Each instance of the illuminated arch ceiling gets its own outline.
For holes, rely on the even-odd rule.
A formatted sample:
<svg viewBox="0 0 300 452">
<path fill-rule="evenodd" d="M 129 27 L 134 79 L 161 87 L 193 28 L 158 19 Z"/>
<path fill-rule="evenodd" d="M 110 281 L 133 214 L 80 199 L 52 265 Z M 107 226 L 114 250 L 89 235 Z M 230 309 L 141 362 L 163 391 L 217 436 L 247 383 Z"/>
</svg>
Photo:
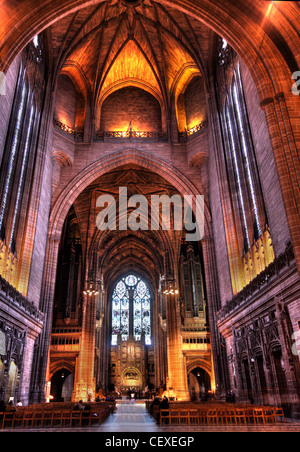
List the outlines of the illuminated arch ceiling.
<svg viewBox="0 0 300 452">
<path fill-rule="evenodd" d="M 70 76 L 77 87 L 82 86 L 82 93 L 86 99 L 91 99 L 94 110 L 92 114 L 99 125 L 100 107 L 104 99 L 115 90 L 128 86 L 136 86 L 144 89 L 156 97 L 161 104 L 163 119 L 169 118 L 171 99 L 177 97 L 193 74 L 203 74 L 204 60 L 209 51 L 211 31 L 203 24 L 175 9 L 149 0 L 114 0 L 103 2 L 83 9 L 68 16 L 51 26 L 47 32 L 51 34 L 49 40 L 54 46 L 53 51 L 56 75 L 62 71 Z"/>
<path fill-rule="evenodd" d="M 115 197 L 118 204 L 119 187 L 127 187 L 129 197 L 138 193 L 146 197 L 150 206 L 150 199 L 152 195 L 166 195 L 170 197 L 179 192 L 173 186 L 160 176 L 150 171 L 142 169 L 138 166 L 132 165 L 124 165 L 102 176 L 89 185 L 78 197 L 74 203 L 74 207 L 79 225 L 83 253 L 92 256 L 96 251 L 99 261 L 99 269 L 104 277 L 104 282 L 108 284 L 115 280 L 125 272 L 135 272 L 138 267 L 140 277 L 148 278 L 150 273 L 157 283 L 160 274 L 164 274 L 167 267 L 171 269 L 174 256 L 174 242 L 181 242 L 182 231 L 163 231 L 160 227 L 158 231 L 145 230 L 131 231 L 130 229 L 123 231 L 106 230 L 101 232 L 96 226 L 96 219 L 95 200 L 101 195 L 110 195 Z M 117 222 L 119 218 L 119 212 L 117 208 Z M 168 254 L 168 263 L 165 254 L 166 250 Z"/>
</svg>

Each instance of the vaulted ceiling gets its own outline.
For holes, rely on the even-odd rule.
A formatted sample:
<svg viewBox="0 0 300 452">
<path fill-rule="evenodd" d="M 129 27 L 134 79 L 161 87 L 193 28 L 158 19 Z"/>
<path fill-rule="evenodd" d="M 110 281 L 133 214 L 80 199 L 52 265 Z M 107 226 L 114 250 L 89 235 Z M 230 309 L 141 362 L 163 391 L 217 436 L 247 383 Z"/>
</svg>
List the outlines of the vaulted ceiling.
<svg viewBox="0 0 300 452">
<path fill-rule="evenodd" d="M 149 215 L 151 211 L 151 195 L 166 195 L 170 197 L 178 193 L 176 189 L 164 179 L 158 175 L 140 168 L 126 165 L 108 173 L 96 180 L 80 194 L 74 205 L 78 223 L 83 252 L 90 260 L 96 252 L 99 260 L 99 268 L 105 279 L 108 282 L 113 280 L 126 271 L 133 271 L 137 269 L 143 274 L 158 279 L 160 274 L 164 274 L 167 269 L 171 270 L 176 251 L 180 249 L 182 231 L 166 230 L 152 231 L 150 226 L 147 230 L 132 231 L 129 227 L 124 231 L 116 231 L 108 229 L 101 231 L 96 226 L 96 217 L 101 209 L 96 207 L 96 199 L 102 195 L 110 195 L 116 198 L 116 206 L 117 224 L 119 220 L 119 187 L 127 187 L 128 198 L 134 195 L 143 195 L 149 203 Z M 136 209 L 128 207 L 128 215 Z"/>
<path fill-rule="evenodd" d="M 212 31 L 200 22 L 175 9 L 150 0 L 111 0 L 87 7 L 67 16 L 54 24 L 47 31 L 52 48 L 55 75 L 61 73 L 68 74 L 85 98 L 92 100 L 93 105 L 101 104 L 107 95 L 118 89 L 128 85 L 140 87 L 148 91 L 156 97 L 167 111 L 169 107 L 171 96 L 178 96 L 194 73 L 198 75 L 205 72 L 206 62 L 210 47 Z"/>
</svg>

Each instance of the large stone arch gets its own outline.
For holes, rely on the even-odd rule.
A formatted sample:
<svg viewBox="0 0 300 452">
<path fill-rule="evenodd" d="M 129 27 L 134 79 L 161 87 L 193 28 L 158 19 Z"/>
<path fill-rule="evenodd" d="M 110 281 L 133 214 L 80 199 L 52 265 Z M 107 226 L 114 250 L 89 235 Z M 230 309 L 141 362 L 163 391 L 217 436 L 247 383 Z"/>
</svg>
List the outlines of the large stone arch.
<svg viewBox="0 0 300 452">
<path fill-rule="evenodd" d="M 214 380 L 214 376 L 213 369 L 211 365 L 207 360 L 200 358 L 197 357 L 197 358 L 191 361 L 187 367 L 187 374 L 198 368 L 202 368 L 210 377 L 212 382 Z"/>
<path fill-rule="evenodd" d="M 51 334 L 52 316 L 56 277 L 58 253 L 63 225 L 70 208 L 83 190 L 96 179 L 112 170 L 122 166 L 132 164 L 158 174 L 165 179 L 177 189 L 180 194 L 188 194 L 196 196 L 201 194 L 195 186 L 177 169 L 165 161 L 156 157 L 149 153 L 133 149 L 121 150 L 104 157 L 89 165 L 73 178 L 61 192 L 52 206 L 49 223 L 46 255 L 40 308 L 46 315 L 47 321 L 43 332 L 44 336 L 43 346 L 45 351 L 44 356 L 46 357 Z M 211 219 L 208 207 L 205 205 L 205 228 L 204 247 L 206 248 L 205 255 L 208 256 L 207 262 L 211 262 L 214 259 L 211 247 L 212 240 Z M 43 367 L 40 377 L 40 381 L 46 380 L 47 370 L 47 360 L 43 360 Z"/>
<path fill-rule="evenodd" d="M 58 252 L 61 235 L 65 219 L 70 209 L 74 202 L 83 191 L 87 187 L 95 180 L 105 174 L 122 166 L 131 164 L 150 171 L 159 175 L 172 185 L 182 196 L 187 195 L 192 195 L 194 199 L 201 194 L 193 183 L 183 174 L 177 169 L 165 161 L 146 152 L 134 149 L 128 149 L 115 152 L 96 161 L 86 167 L 71 180 L 61 192 L 57 198 L 52 208 L 50 215 L 48 231 L 48 241 L 46 255 L 46 261 L 44 275 L 44 291 L 41 298 L 43 301 L 47 299 L 47 304 L 51 306 L 53 301 Z M 212 233 L 210 212 L 207 204 L 204 204 L 204 243 L 208 242 L 212 243 Z M 99 230 L 93 238 L 93 242 L 99 238 Z M 94 258 L 91 254 L 86 257 L 90 261 Z M 175 253 L 170 243 L 169 248 L 170 252 Z M 175 272 L 175 267 L 173 264 L 173 269 Z"/>
<path fill-rule="evenodd" d="M 216 387 L 215 377 L 213 367 L 208 361 L 200 357 L 199 358 L 197 357 L 190 362 L 187 367 L 187 377 L 191 378 L 192 376 L 195 383 L 196 380 L 194 376 L 193 378 L 193 373 L 196 369 L 200 369 L 209 377 L 210 381 L 210 385 L 212 390 L 215 391 Z M 200 393 L 200 387 L 199 389 L 198 387 L 199 391 Z"/>
<path fill-rule="evenodd" d="M 96 127 L 100 127 L 101 120 L 102 114 L 101 110 L 104 102 L 110 95 L 123 88 L 132 87 L 138 88 L 144 90 L 155 98 L 158 102 L 160 106 L 161 112 L 163 130 L 167 130 L 167 113 L 164 101 L 161 95 L 161 93 L 148 83 L 146 81 L 142 81 L 134 79 L 127 79 L 125 80 L 118 80 L 114 83 L 110 85 L 100 94 L 96 109 Z"/>
<path fill-rule="evenodd" d="M 59 240 L 65 217 L 75 200 L 84 189 L 97 178 L 121 166 L 131 164 L 136 165 L 153 172 L 165 179 L 175 187 L 181 195 L 189 195 L 196 196 L 201 194 L 192 182 L 183 174 L 173 166 L 165 161 L 146 152 L 134 149 L 125 149 L 127 150 L 117 151 L 96 161 L 89 165 L 76 175 L 62 191 L 59 195 L 52 208 L 50 216 L 48 236 L 55 240 Z M 205 221 L 206 233 L 210 234 L 210 215 L 207 205 L 205 208 Z"/>
<path fill-rule="evenodd" d="M 297 152 L 297 140 L 300 141 L 300 137 L 295 128 L 297 99 L 290 92 L 292 82 L 290 68 L 275 43 L 274 34 L 265 34 L 264 22 L 268 21 L 267 14 L 268 4 L 255 0 L 249 8 L 249 2 L 242 0 L 237 3 L 232 0 L 225 0 L 221 3 L 217 0 L 176 0 L 172 2 L 162 0 L 162 3 L 171 4 L 201 21 L 226 39 L 229 44 L 242 56 L 255 82 L 262 105 L 265 110 L 273 149 L 279 175 L 296 258 L 300 269 L 299 206 L 299 187 L 298 176 L 300 167 Z M 6 71 L 14 59 L 30 40 L 38 33 L 61 18 L 86 6 L 97 5 L 100 1 L 92 0 L 69 0 L 65 2 L 43 0 L 37 5 L 31 0 L 21 0 L 15 9 L 8 0 L 4 0 L 1 6 L 0 33 L 0 70 Z M 43 311 L 51 315 L 52 304 L 51 299 L 54 288 L 58 247 L 63 220 L 68 204 L 69 192 L 64 190 L 65 200 L 60 195 L 52 209 L 49 227 L 49 239 L 46 260 L 43 292 L 41 302 Z M 279 6 L 274 1 L 274 22 L 269 24 L 272 29 L 280 34 L 281 24 L 285 23 L 284 38 L 299 65 L 300 57 L 295 50 L 294 42 L 299 42 L 296 29 L 300 14 L 294 6 L 288 4 L 285 16 Z M 68 186 L 71 190 L 69 201 L 76 198 L 76 194 L 82 189 L 81 180 L 77 176 Z M 84 171 L 96 170 L 93 164 L 79 174 L 88 182 L 88 175 Z M 174 179 L 182 188 L 185 184 L 180 182 L 179 171 Z M 210 225 L 210 218 L 207 210 L 207 225 Z M 174 176 L 168 168 L 168 177 Z M 48 345 L 46 340 L 44 351 Z"/>
<path fill-rule="evenodd" d="M 174 0 L 172 5 L 201 21 L 226 39 L 231 46 L 243 57 L 256 82 L 260 87 L 259 92 L 263 98 L 268 97 L 267 93 L 273 86 L 275 93 L 281 91 L 278 71 L 282 73 L 281 66 L 284 61 L 278 49 L 264 32 L 263 28 L 268 20 L 268 6 L 256 1 L 251 3 L 251 11 L 249 11 L 246 0 L 237 4 L 233 1 L 227 1 L 225 6 L 216 0 L 212 2 L 207 1 Z M 51 24 L 73 12 L 88 6 L 100 4 L 98 0 L 72 0 L 62 3 L 57 0 L 52 1 L 44 0 L 37 7 L 33 0 L 24 0 L 18 4 L 18 10 L 11 8 L 8 1 L 4 2 L 2 6 L 2 15 L 0 39 L 0 55 L 1 69 L 6 71 L 13 60 L 32 38 Z M 288 34 L 290 44 L 296 36 L 296 30 L 292 28 L 297 15 L 296 7 L 289 6 L 287 18 L 281 11 L 279 7 L 274 5 L 277 14 L 274 29 L 276 30 L 283 20 L 289 28 Z M 162 0 L 162 3 L 170 3 L 166 0 Z"/>
<path fill-rule="evenodd" d="M 65 359 L 59 359 L 52 364 L 50 370 L 50 379 L 52 378 L 55 373 L 64 368 L 65 369 L 69 371 L 70 373 L 74 375 L 75 369 L 74 365 L 70 362 Z"/>
</svg>

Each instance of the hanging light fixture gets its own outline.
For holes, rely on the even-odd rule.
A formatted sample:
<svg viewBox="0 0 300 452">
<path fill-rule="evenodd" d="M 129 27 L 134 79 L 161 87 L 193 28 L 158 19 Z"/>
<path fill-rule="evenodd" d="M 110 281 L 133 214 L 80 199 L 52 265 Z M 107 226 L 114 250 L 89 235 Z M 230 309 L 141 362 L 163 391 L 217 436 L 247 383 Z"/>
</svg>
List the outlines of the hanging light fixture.
<svg viewBox="0 0 300 452">
<path fill-rule="evenodd" d="M 165 283 L 165 287 L 166 287 L 164 291 L 163 290 L 163 294 L 168 295 L 178 295 L 179 293 L 178 289 L 177 289 L 175 284 L 174 281 L 169 281 Z"/>
<path fill-rule="evenodd" d="M 83 294 L 88 296 L 97 295 L 98 295 L 99 292 L 97 288 L 97 284 L 91 279 L 89 279 L 89 281 L 87 283 L 87 289 L 83 291 Z"/>
</svg>

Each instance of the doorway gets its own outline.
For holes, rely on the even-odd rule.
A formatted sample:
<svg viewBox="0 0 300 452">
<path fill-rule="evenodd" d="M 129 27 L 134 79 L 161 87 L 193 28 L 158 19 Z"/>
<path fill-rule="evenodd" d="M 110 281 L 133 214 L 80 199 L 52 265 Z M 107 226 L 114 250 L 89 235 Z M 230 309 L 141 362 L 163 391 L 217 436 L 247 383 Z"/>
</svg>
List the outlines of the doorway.
<svg viewBox="0 0 300 452">
<path fill-rule="evenodd" d="M 64 368 L 62 368 L 53 375 L 51 379 L 51 396 L 54 397 L 50 400 L 53 402 L 64 402 L 71 401 L 74 385 L 74 377 L 72 373 L 68 370 Z"/>
<path fill-rule="evenodd" d="M 208 400 L 211 394 L 211 380 L 209 375 L 204 369 L 200 367 L 196 367 L 189 373 L 188 378 L 188 386 L 191 400 L 201 400 L 203 401 Z"/>
</svg>

